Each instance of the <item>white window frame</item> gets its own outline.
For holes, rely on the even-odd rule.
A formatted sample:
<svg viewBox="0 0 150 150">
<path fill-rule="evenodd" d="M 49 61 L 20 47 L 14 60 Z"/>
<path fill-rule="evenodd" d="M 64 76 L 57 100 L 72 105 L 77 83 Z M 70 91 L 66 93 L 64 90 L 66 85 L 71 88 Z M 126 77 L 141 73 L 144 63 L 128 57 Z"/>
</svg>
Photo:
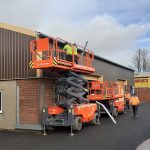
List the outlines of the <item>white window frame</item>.
<svg viewBox="0 0 150 150">
<path fill-rule="evenodd" d="M 0 93 L 1 98 L 1 102 L 0 100 L 1 106 L 0 113 L 2 113 L 2 103 L 3 93 L 4 92 L 0 91 L 1 95 Z"/>
</svg>

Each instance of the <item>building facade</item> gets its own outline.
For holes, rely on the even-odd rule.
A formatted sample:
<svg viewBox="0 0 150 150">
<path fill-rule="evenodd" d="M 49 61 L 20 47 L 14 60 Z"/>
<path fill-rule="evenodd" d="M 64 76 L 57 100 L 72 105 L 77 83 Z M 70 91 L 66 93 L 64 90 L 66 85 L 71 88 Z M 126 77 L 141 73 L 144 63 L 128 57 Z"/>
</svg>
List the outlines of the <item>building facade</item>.
<svg viewBox="0 0 150 150">
<path fill-rule="evenodd" d="M 46 35 L 39 33 L 33 31 L 28 29 L 20 28 L 11 25 L 0 23 L 0 128 L 11 129 L 19 128 L 24 129 L 35 129 L 39 130 L 42 129 L 41 122 L 41 112 L 42 108 L 54 103 L 56 98 L 55 91 L 55 84 L 57 79 L 57 75 L 49 71 L 41 70 L 37 69 L 37 70 L 32 69 L 29 67 L 29 63 L 31 60 L 30 45 L 30 41 L 35 39 L 47 37 Z M 95 56 L 94 65 L 96 72 L 92 75 L 85 76 L 85 78 L 91 78 L 103 80 L 115 81 L 124 82 L 131 88 L 134 84 L 134 71 L 128 68 L 107 60 L 98 56 Z"/>
<path fill-rule="evenodd" d="M 135 73 L 135 89 L 137 92 L 140 99 L 141 100 L 146 101 L 150 101 L 150 72 L 145 72 L 143 73 Z"/>
</svg>

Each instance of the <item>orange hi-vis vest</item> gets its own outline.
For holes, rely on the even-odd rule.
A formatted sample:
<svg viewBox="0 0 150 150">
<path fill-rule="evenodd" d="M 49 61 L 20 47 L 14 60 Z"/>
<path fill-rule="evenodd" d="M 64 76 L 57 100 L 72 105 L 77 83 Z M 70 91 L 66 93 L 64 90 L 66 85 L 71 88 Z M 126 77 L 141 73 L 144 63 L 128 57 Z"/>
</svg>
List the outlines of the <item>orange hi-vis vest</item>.
<svg viewBox="0 0 150 150">
<path fill-rule="evenodd" d="M 130 100 L 130 104 L 133 105 L 139 105 L 140 103 L 139 98 L 136 96 L 132 96 Z"/>
<path fill-rule="evenodd" d="M 125 94 L 125 99 L 129 101 L 131 97 L 129 93 L 127 94 Z"/>
</svg>

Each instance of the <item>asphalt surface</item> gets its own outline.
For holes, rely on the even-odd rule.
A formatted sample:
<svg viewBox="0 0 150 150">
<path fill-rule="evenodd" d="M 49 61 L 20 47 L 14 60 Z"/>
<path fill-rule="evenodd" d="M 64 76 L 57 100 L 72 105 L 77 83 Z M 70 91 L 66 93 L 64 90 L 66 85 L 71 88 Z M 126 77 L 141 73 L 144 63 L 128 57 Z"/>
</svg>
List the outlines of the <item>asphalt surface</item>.
<svg viewBox="0 0 150 150">
<path fill-rule="evenodd" d="M 113 124 L 111 120 L 106 116 L 101 118 L 102 124 L 97 126 L 85 125 L 82 131 L 72 136 L 69 135 L 70 133 L 69 129 L 64 128 L 53 131 L 49 131 L 47 136 L 43 136 L 41 132 L 18 131 L 0 131 L 0 150 L 135 150 L 137 146 L 150 137 L 150 103 L 145 103 L 147 104 L 142 104 L 139 108 L 138 117 L 137 119 L 133 118 L 131 109 L 127 114 L 123 115 L 123 114 L 116 118 L 117 124 Z"/>
</svg>

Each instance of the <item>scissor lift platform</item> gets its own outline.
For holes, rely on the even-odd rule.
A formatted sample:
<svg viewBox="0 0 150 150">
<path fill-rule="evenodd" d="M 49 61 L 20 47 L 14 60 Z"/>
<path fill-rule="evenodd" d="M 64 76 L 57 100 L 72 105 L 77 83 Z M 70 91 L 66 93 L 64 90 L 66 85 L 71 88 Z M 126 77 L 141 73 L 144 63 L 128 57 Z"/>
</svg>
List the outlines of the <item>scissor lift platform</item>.
<svg viewBox="0 0 150 150">
<path fill-rule="evenodd" d="M 30 45 L 30 49 L 32 53 L 32 62 L 30 62 L 30 66 L 33 68 L 38 69 L 42 69 L 47 68 L 52 69 L 56 71 L 71 71 L 88 74 L 91 73 L 92 73 L 96 70 L 95 69 L 92 65 L 94 58 L 94 53 L 91 51 L 87 49 L 85 49 L 81 46 L 77 45 L 78 53 L 78 63 L 75 63 L 74 59 L 74 51 L 73 49 L 72 61 L 68 61 L 66 58 L 66 53 L 63 49 L 64 44 L 65 46 L 66 41 L 63 40 L 58 38 L 54 39 L 55 38 L 42 38 L 44 39 L 40 39 L 32 41 L 31 41 Z"/>
</svg>

